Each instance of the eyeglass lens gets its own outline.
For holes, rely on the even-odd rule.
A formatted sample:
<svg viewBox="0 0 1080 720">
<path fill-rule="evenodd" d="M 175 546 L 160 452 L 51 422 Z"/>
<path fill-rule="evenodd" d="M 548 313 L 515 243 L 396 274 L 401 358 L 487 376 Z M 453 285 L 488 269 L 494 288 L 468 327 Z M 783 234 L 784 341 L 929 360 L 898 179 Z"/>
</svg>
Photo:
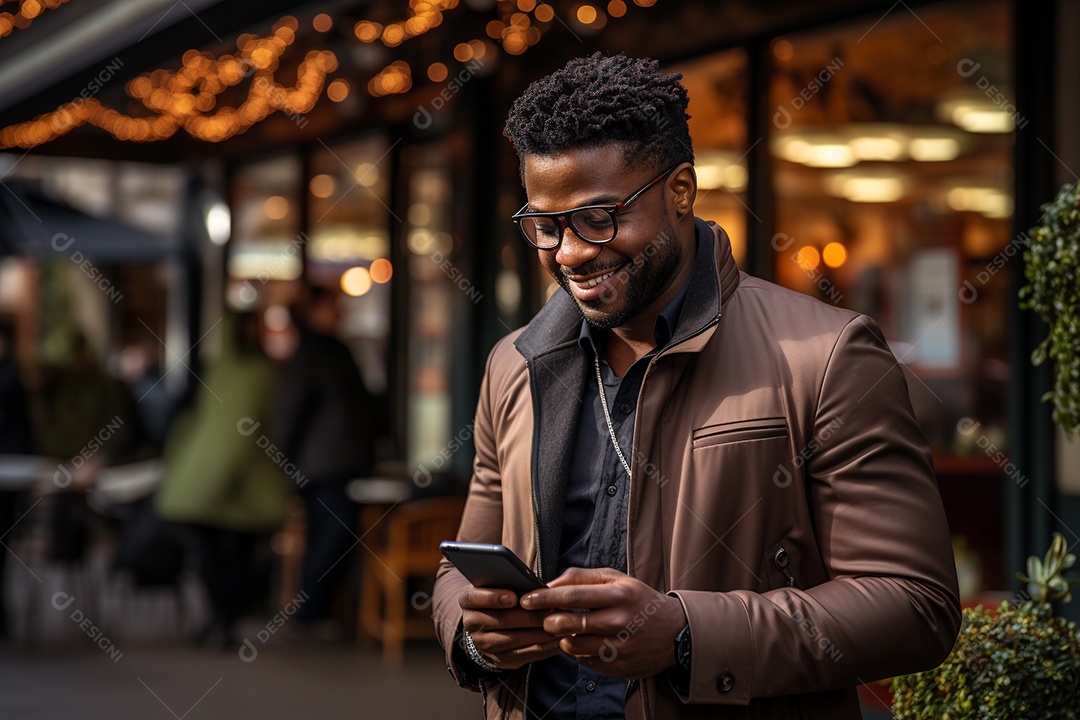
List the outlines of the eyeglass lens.
<svg viewBox="0 0 1080 720">
<path fill-rule="evenodd" d="M 588 208 L 569 213 L 568 220 L 571 226 L 578 235 L 588 241 L 595 242 L 605 242 L 613 239 L 615 226 L 613 217 L 605 210 L 597 208 Z M 553 247 L 559 244 L 562 231 L 562 222 L 556 217 L 526 217 L 521 219 L 521 227 L 529 238 L 539 247 Z"/>
</svg>

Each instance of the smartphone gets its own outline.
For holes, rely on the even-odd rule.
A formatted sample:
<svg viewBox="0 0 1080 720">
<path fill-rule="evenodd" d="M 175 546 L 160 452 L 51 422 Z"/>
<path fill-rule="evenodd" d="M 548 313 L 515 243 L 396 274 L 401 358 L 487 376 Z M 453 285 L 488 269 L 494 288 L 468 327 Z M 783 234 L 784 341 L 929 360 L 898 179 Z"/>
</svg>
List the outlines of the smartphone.
<svg viewBox="0 0 1080 720">
<path fill-rule="evenodd" d="M 513 591 L 519 596 L 529 591 L 546 587 L 526 565 L 511 551 L 503 545 L 449 541 L 445 541 L 440 544 L 441 553 L 476 587 L 506 589 Z"/>
</svg>

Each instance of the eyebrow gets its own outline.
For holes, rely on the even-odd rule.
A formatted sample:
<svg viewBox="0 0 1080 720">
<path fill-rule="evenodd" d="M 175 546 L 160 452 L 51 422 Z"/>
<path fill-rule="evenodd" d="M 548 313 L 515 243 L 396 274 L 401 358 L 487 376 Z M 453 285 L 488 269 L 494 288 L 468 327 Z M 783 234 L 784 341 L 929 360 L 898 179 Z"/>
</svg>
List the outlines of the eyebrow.
<svg viewBox="0 0 1080 720">
<path fill-rule="evenodd" d="M 597 205 L 614 205 L 621 200 L 609 194 L 607 195 L 602 195 L 589 198 L 582 204 L 565 210 L 553 211 L 539 210 L 530 204 L 527 205 L 529 212 L 568 212 L 574 209 Z"/>
</svg>

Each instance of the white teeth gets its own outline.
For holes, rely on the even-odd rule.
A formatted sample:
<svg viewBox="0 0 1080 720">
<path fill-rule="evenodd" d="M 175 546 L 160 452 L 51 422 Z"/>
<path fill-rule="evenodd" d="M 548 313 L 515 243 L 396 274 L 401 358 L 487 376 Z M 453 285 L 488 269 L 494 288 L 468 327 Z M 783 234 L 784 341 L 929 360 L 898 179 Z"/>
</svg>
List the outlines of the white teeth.
<svg viewBox="0 0 1080 720">
<path fill-rule="evenodd" d="M 585 289 L 594 287 L 615 274 L 615 272 L 611 271 L 601 276 L 584 282 L 576 283 Z"/>
</svg>

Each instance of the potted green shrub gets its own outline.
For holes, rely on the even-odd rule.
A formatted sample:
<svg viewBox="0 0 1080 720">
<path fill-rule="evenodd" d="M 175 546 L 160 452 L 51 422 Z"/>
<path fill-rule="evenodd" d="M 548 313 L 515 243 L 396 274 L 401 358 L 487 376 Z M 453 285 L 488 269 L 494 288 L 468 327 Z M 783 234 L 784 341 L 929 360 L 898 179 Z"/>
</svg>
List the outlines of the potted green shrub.
<svg viewBox="0 0 1080 720">
<path fill-rule="evenodd" d="M 1056 532 L 1045 558 L 1029 557 L 1026 575 L 1017 572 L 1017 577 L 1028 585 L 1028 591 L 1019 595 L 1017 602 L 1004 601 L 996 610 L 979 607 L 964 610 L 963 625 L 957 643 L 945 661 L 936 669 L 892 680 L 893 708 L 895 720 L 983 720 L 989 718 L 1016 720 L 1075 720 L 1080 718 L 1080 641 L 1074 624 L 1054 615 L 1053 602 L 1070 600 L 1070 583 L 1061 574 L 1075 563 L 1076 556 L 1068 551 L 1064 536 Z"/>
<path fill-rule="evenodd" d="M 1021 307 L 1033 310 L 1049 325 L 1049 333 L 1032 354 L 1033 365 L 1040 365 L 1048 358 L 1054 361 L 1054 387 L 1042 399 L 1054 403 L 1053 418 L 1069 436 L 1080 432 L 1080 183 L 1064 186 L 1052 202 L 1042 206 L 1044 214 L 1038 225 L 1029 232 L 1024 256 L 1026 276 L 1029 284 L 1020 290 Z"/>
</svg>

